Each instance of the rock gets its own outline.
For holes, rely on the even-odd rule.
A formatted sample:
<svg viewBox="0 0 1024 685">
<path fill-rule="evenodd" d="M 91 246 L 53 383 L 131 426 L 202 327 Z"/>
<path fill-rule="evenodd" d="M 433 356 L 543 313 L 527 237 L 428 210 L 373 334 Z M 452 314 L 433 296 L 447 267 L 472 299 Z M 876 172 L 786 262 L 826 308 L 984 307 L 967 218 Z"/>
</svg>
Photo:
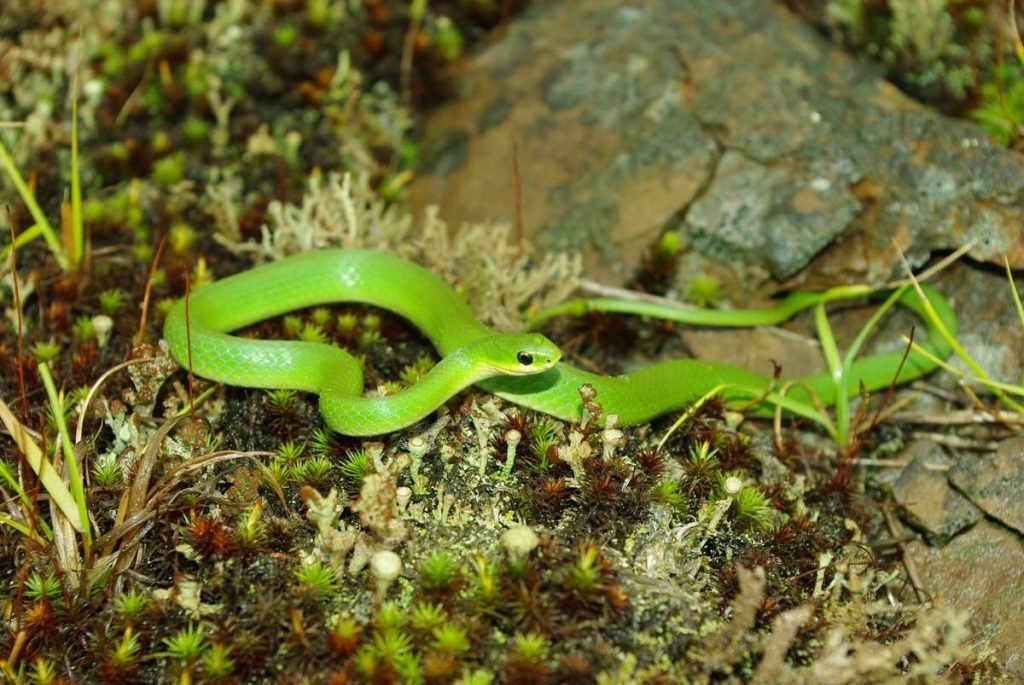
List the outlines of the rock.
<svg viewBox="0 0 1024 685">
<path fill-rule="evenodd" d="M 784 279 L 797 273 L 841 233 L 860 210 L 860 203 L 845 185 L 809 169 L 798 170 L 791 167 L 772 167 L 751 159 L 740 152 L 730 150 L 722 154 L 716 170 L 716 181 L 694 202 L 685 217 L 685 233 L 700 252 L 722 263 L 737 258 L 749 264 L 764 266 L 775 278 Z"/>
<path fill-rule="evenodd" d="M 1021 682 L 1024 677 L 1024 623 L 1020 619 L 1024 614 L 1024 596 L 1021 570 L 1024 566 L 1024 543 L 1019 536 L 995 523 L 983 520 L 968 531 L 952 539 L 948 545 L 941 548 L 929 547 L 924 542 L 916 541 L 909 544 L 909 551 L 919 571 L 925 591 L 934 602 L 946 604 L 970 615 L 970 625 L 976 632 L 973 638 L 980 650 L 990 648 L 1002 667 L 1009 671 L 1010 682 Z"/>
<path fill-rule="evenodd" d="M 997 147 L 973 124 L 948 119 L 909 99 L 882 79 L 878 70 L 840 51 L 773 1 L 683 2 L 676 0 L 560 0 L 534 7 L 487 49 L 465 65 L 465 98 L 436 111 L 424 129 L 428 170 L 410 188 L 413 207 L 437 202 L 451 221 L 515 217 L 514 147 L 518 147 L 525 238 L 544 249 L 572 248 L 584 251 L 591 279 L 621 282 L 636 266 L 643 251 L 663 230 L 677 230 L 690 250 L 685 264 L 691 269 L 728 267 L 747 289 L 773 289 L 796 280 L 810 286 L 867 280 L 877 285 L 902 272 L 893 245 L 895 240 L 917 266 L 936 251 L 954 249 L 974 238 L 973 259 L 1000 263 L 1004 252 L 1016 267 L 1024 266 L 1024 241 L 1019 240 L 1024 211 L 1024 164 L 1017 154 Z"/>
<path fill-rule="evenodd" d="M 819 342 L 814 338 L 802 335 L 780 328 L 761 327 L 726 331 L 709 329 L 685 328 L 678 333 L 687 351 L 697 358 L 721 362 L 758 372 L 770 378 L 777 363 L 781 371 L 781 377 L 787 379 L 798 378 L 820 372 L 825 366 Z"/>
<path fill-rule="evenodd" d="M 949 460 L 938 445 L 926 440 L 919 440 L 909 446 L 904 454 L 911 461 L 892 486 L 892 493 L 905 521 L 924 535 L 932 545 L 945 545 L 957 534 L 978 522 L 983 516 L 982 512 L 965 497 L 950 486 L 945 471 L 941 467 L 948 465 Z"/>
<path fill-rule="evenodd" d="M 957 315 L 959 326 L 957 340 L 992 378 L 1009 382 L 1017 381 L 1024 366 L 1024 326 L 1020 325 L 1012 296 L 1004 272 L 972 268 L 959 263 L 942 275 L 941 288 Z M 973 373 L 955 356 L 950 362 L 973 378 Z M 988 392 L 981 386 L 975 383 L 975 390 L 980 393 Z"/>
<path fill-rule="evenodd" d="M 619 280 L 637 263 L 643 251 L 682 204 L 695 197 L 709 178 L 718 153 L 715 143 L 678 97 L 683 70 L 671 48 L 673 26 L 657 26 L 657 16 L 642 6 L 605 1 L 593 3 L 569 2 L 535 9 L 513 24 L 502 39 L 468 65 L 466 77 L 471 98 L 439 110 L 427 125 L 425 143 L 428 171 L 412 187 L 409 198 L 415 207 L 438 201 L 450 222 L 486 218 L 515 218 L 513 146 L 517 146 L 522 176 L 523 221 L 536 244 L 545 249 L 573 249 L 585 252 L 592 267 L 602 264 L 615 269 Z"/>
<path fill-rule="evenodd" d="M 1015 437 L 1002 442 L 994 453 L 961 458 L 949 473 L 951 482 L 987 514 L 1019 533 L 1024 533 L 1024 464 L 1024 437 Z"/>
</svg>

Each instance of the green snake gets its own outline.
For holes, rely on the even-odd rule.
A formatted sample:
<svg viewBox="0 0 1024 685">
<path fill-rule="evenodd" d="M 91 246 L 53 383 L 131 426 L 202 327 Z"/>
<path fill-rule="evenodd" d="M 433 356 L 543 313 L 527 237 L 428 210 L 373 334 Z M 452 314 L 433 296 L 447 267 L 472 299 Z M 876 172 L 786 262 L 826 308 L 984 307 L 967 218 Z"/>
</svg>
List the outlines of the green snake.
<svg viewBox="0 0 1024 685">
<path fill-rule="evenodd" d="M 450 286 L 425 268 L 387 253 L 365 250 L 330 249 L 303 253 L 216 281 L 189 294 L 187 305 L 190 326 L 186 329 L 186 300 L 177 301 L 166 318 L 164 332 L 175 360 L 201 377 L 236 386 L 297 390 L 319 394 L 319 408 L 328 426 L 340 433 L 359 437 L 397 431 L 423 419 L 457 393 L 473 384 L 519 405 L 565 420 L 579 420 L 583 410 L 580 388 L 589 383 L 605 415 L 616 414 L 620 425 L 640 424 L 686 405 L 717 387 L 727 400 L 767 398 L 796 414 L 811 415 L 815 401 L 828 405 L 836 400 L 836 384 L 826 372 L 802 378 L 783 397 L 773 391 L 775 384 L 770 377 L 721 363 L 693 359 L 666 361 L 620 376 L 601 376 L 560 361 L 560 348 L 539 333 L 502 334 L 483 324 Z M 404 317 L 425 334 L 441 356 L 441 361 L 409 388 L 385 397 L 363 397 L 363 371 L 353 356 L 329 344 L 291 340 L 258 340 L 229 335 L 232 331 L 293 310 L 335 302 L 357 302 L 384 308 Z M 935 365 L 923 355 L 896 350 L 855 360 L 847 379 L 848 395 L 911 380 L 932 371 Z M 822 300 L 818 293 L 795 293 L 770 309 L 728 312 L 729 325 L 761 325 L 779 321 Z M 943 297 L 926 288 L 926 298 L 947 328 L 955 334 L 955 318 Z M 947 358 L 950 348 L 932 324 L 923 347 L 936 357 Z M 909 288 L 898 300 L 924 318 L 922 300 Z M 763 403 L 754 411 L 771 411 Z"/>
</svg>

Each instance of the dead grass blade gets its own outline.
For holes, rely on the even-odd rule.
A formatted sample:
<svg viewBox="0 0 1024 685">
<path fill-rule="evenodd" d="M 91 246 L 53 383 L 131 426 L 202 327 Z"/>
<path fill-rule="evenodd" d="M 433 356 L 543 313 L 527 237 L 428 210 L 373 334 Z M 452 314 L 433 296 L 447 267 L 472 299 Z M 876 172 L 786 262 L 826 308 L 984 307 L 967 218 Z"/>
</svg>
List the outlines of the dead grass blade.
<svg viewBox="0 0 1024 685">
<path fill-rule="evenodd" d="M 67 485 L 38 445 L 30 436 L 26 427 L 17 420 L 6 403 L 0 398 L 0 419 L 30 466 L 36 474 L 55 506 L 77 532 L 83 533 L 83 523 L 79 515 L 77 505 Z"/>
</svg>

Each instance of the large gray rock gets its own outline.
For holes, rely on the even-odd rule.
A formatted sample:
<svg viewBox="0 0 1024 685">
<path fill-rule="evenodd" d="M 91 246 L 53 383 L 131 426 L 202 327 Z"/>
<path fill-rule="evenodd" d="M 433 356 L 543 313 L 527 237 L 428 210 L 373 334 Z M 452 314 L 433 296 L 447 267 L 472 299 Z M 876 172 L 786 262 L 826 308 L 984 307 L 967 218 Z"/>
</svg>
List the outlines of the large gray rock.
<svg viewBox="0 0 1024 685">
<path fill-rule="evenodd" d="M 917 440 L 902 453 L 904 458 L 911 460 L 892 485 L 892 495 L 907 523 L 921 532 L 929 543 L 940 546 L 948 543 L 953 537 L 983 519 L 983 512 L 968 499 L 950 486 L 946 473 L 938 468 L 948 466 L 950 461 L 939 446 L 926 440 Z"/>
<path fill-rule="evenodd" d="M 1018 533 L 1024 533 L 1024 448 L 1024 438 L 1016 437 L 1002 441 L 995 453 L 987 453 L 960 460 L 950 472 L 949 477 L 951 482 L 987 514 Z"/>
<path fill-rule="evenodd" d="M 840 51 L 771 0 L 704 1 L 660 0 L 560 0 L 535 7 L 465 67 L 466 98 L 438 110 L 425 127 L 428 169 L 410 191 L 414 207 L 437 201 L 448 219 L 514 218 L 516 202 L 512 150 L 517 145 L 522 175 L 523 220 L 528 234 L 541 248 L 572 247 L 586 252 L 591 277 L 611 280 L 628 275 L 649 243 L 667 228 L 678 231 L 701 260 L 687 266 L 723 264 L 751 287 L 795 277 L 812 283 L 886 280 L 899 271 L 894 241 L 919 265 L 930 255 L 977 238 L 972 257 L 997 263 L 1005 252 L 1016 266 L 1024 265 L 1024 165 L 1016 154 L 994 146 L 976 126 L 946 118 L 914 102 L 881 79 L 878 70 Z"/>
<path fill-rule="evenodd" d="M 1024 543 L 1018 534 L 993 522 L 983 520 L 969 530 L 955 537 L 944 547 L 938 549 L 917 541 L 908 544 L 908 551 L 917 567 L 925 591 L 931 601 L 939 605 L 948 605 L 969 615 L 970 624 L 974 632 L 973 640 L 982 651 L 989 651 L 1007 672 L 1008 680 L 996 682 L 1024 682 L 1024 624 L 1020 619 L 1024 612 L 1024 581 L 1021 570 L 1024 566 Z M 914 601 L 908 588 L 906 592 L 909 601 Z"/>
</svg>

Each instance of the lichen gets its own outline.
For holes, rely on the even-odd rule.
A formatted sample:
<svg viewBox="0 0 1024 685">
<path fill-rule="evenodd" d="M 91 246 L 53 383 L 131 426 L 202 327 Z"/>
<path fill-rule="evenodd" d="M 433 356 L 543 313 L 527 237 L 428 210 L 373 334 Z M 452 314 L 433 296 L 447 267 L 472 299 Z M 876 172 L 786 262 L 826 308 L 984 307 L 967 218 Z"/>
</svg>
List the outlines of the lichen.
<svg viewBox="0 0 1024 685">
<path fill-rule="evenodd" d="M 453 285 L 481 319 L 504 331 L 522 331 L 525 313 L 563 301 L 577 288 L 582 276 L 582 263 L 578 255 L 558 252 L 535 255 L 515 239 L 512 226 L 507 223 L 471 223 L 452 230 L 440 216 L 436 208 L 430 208 L 418 222 L 410 214 L 383 201 L 370 190 L 365 182 L 354 182 L 348 175 L 325 180 L 311 179 L 309 190 L 299 205 L 271 203 L 260 249 L 263 258 L 278 259 L 297 252 L 327 247 L 368 248 L 388 250 L 421 263 Z M 249 250 L 247 246 L 235 245 L 236 249 Z"/>
</svg>

